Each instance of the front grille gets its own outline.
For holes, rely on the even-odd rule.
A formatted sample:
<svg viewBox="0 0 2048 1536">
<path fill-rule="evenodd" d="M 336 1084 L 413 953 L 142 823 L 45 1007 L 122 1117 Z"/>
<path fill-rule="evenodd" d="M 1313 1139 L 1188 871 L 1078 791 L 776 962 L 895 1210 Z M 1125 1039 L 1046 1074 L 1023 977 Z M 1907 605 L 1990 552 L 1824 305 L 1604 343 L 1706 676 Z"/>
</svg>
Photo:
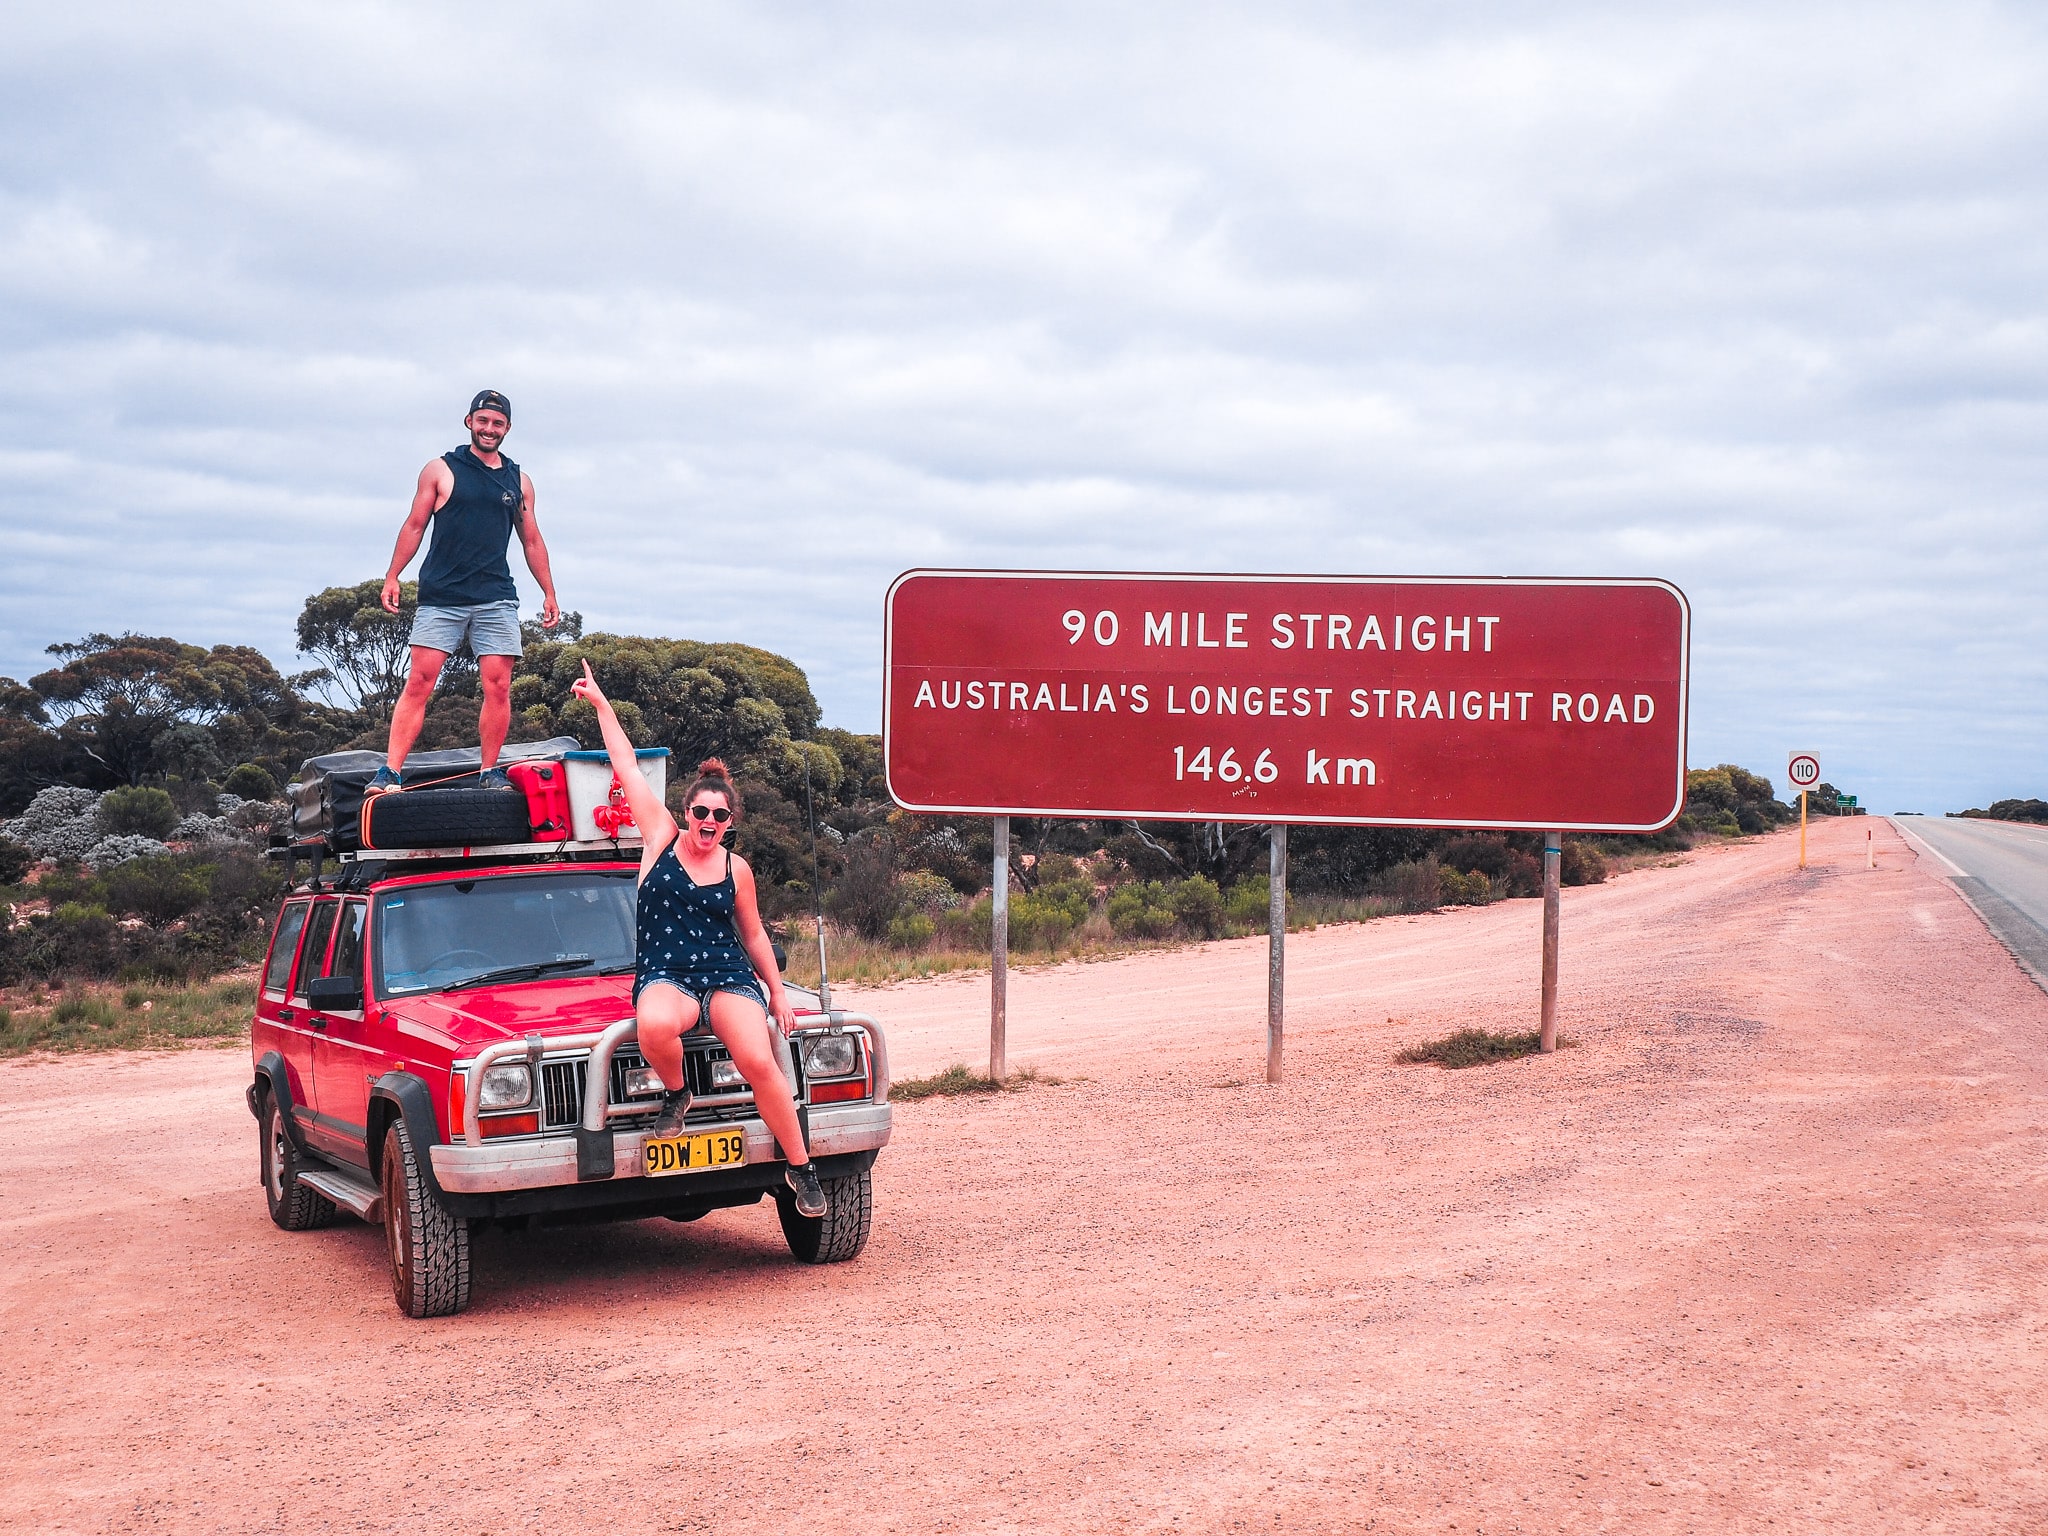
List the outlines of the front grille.
<svg viewBox="0 0 2048 1536">
<path fill-rule="evenodd" d="M 572 1060 L 542 1062 L 543 1127 L 556 1130 L 580 1124 L 589 1060 L 585 1057 Z M 685 1077 L 692 1093 L 700 1099 L 737 1090 L 714 1088 L 711 1078 L 712 1062 L 730 1059 L 726 1047 L 714 1041 L 701 1045 L 691 1043 L 685 1050 Z M 610 1103 L 644 1105 L 646 1114 L 652 1115 L 658 1105 L 653 1098 L 629 1099 L 624 1085 L 627 1072 L 646 1067 L 645 1060 L 635 1047 L 625 1046 L 613 1055 L 610 1072 Z M 724 1106 L 715 1112 L 700 1111 L 692 1117 L 730 1118 L 748 1113 L 747 1104 Z M 801 1077 L 797 1086 L 801 1096 Z"/>
<path fill-rule="evenodd" d="M 544 1125 L 551 1127 L 573 1126 L 580 1122 L 584 1089 L 587 1075 L 587 1058 L 568 1061 L 543 1062 L 541 1069 L 544 1106 Z"/>
</svg>

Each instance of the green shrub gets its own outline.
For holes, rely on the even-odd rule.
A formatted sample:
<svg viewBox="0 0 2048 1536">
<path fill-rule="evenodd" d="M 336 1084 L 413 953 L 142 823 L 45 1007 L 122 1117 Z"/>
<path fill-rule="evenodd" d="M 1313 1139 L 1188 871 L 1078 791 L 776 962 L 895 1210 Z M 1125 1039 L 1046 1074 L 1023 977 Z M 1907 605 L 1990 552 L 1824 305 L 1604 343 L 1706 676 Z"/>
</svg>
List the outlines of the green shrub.
<svg viewBox="0 0 2048 1536">
<path fill-rule="evenodd" d="M 253 763 L 244 763 L 233 770 L 227 777 L 222 786 L 224 792 L 248 801 L 270 801 L 278 797 L 279 787 L 272 775 L 261 766 Z"/>
<path fill-rule="evenodd" d="M 961 904 L 961 897 L 950 881 L 928 870 L 919 869 L 904 874 L 898 883 L 899 900 L 904 908 L 929 915 L 952 910 Z"/>
<path fill-rule="evenodd" d="M 1068 939 L 1086 915 L 1085 905 L 1078 916 L 1069 906 L 1057 900 L 1048 900 L 1036 894 L 1019 894 L 1012 897 L 1009 910 L 1009 934 L 1011 948 L 1021 950 L 1054 950 Z"/>
<path fill-rule="evenodd" d="M 1158 881 L 1133 881 L 1114 890 L 1107 904 L 1106 913 L 1113 931 L 1125 937 L 1162 938 L 1174 929 L 1177 919 L 1168 901 L 1166 890 Z"/>
<path fill-rule="evenodd" d="M 1495 898 L 1488 874 L 1477 870 L 1461 875 L 1451 868 L 1443 867 L 1438 871 L 1438 881 L 1442 902 L 1447 905 L 1487 905 Z"/>
<path fill-rule="evenodd" d="M 872 829 L 856 836 L 848 845 L 842 872 L 832 887 L 828 905 L 833 914 L 867 939 L 883 939 L 902 908 L 902 880 L 897 868 L 893 841 L 880 829 Z"/>
<path fill-rule="evenodd" d="M 992 898 L 982 895 L 972 903 L 942 913 L 936 920 L 938 934 L 948 947 L 988 953 L 992 944 Z"/>
<path fill-rule="evenodd" d="M 110 791 L 101 797 L 97 807 L 98 826 L 102 836 L 138 835 L 161 840 L 170 836 L 180 819 L 176 803 L 165 790 L 145 786 L 130 786 Z"/>
<path fill-rule="evenodd" d="M 1270 877 L 1261 875 L 1245 877 L 1232 886 L 1225 899 L 1225 917 L 1231 925 L 1248 927 L 1266 927 L 1270 920 Z"/>
<path fill-rule="evenodd" d="M 36 861 L 36 857 L 31 850 L 4 837 L 0 837 L 0 885 L 11 885 L 20 881 Z"/>
<path fill-rule="evenodd" d="M 1566 839 L 1562 845 L 1560 863 L 1560 880 L 1562 884 L 1575 886 L 1602 883 L 1607 879 L 1608 871 L 1604 857 L 1596 847 L 1585 841 L 1577 839 Z"/>
<path fill-rule="evenodd" d="M 175 855 L 132 859 L 114 867 L 101 878 L 108 911 L 138 916 L 155 925 L 165 925 L 193 912 L 206 902 L 209 892 L 210 866 L 187 867 Z"/>
<path fill-rule="evenodd" d="M 1370 883 L 1370 892 L 1390 899 L 1398 909 L 1408 911 L 1431 911 L 1442 903 L 1439 866 L 1432 858 L 1395 864 L 1374 877 Z"/>
<path fill-rule="evenodd" d="M 938 928 L 934 919 L 923 911 L 911 910 L 900 915 L 891 922 L 888 935 L 889 942 L 898 949 L 919 950 L 929 945 Z"/>
<path fill-rule="evenodd" d="M 1212 938 L 1222 933 L 1224 917 L 1224 900 L 1220 888 L 1205 876 L 1197 875 L 1178 882 L 1166 891 L 1166 902 L 1182 929 L 1191 935 Z"/>
</svg>

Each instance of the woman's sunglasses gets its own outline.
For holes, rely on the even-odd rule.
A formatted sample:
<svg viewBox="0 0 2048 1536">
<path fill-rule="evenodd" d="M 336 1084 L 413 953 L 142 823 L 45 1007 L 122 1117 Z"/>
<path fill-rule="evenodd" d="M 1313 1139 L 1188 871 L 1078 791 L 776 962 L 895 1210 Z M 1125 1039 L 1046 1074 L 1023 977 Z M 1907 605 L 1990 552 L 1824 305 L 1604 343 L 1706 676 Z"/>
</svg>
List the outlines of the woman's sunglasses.
<svg viewBox="0 0 2048 1536">
<path fill-rule="evenodd" d="M 697 820 L 711 819 L 720 824 L 724 824 L 730 820 L 732 813 L 729 808 L 721 806 L 715 807 L 700 803 L 689 807 L 689 814 Z"/>
</svg>

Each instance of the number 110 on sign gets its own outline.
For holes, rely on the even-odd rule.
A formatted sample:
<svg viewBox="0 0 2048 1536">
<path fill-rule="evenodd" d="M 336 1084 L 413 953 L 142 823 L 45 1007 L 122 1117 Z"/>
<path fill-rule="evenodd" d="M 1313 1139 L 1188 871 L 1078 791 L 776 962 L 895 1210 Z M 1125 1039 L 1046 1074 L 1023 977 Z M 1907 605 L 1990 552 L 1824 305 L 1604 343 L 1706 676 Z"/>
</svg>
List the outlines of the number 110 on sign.
<svg viewBox="0 0 2048 1536">
<path fill-rule="evenodd" d="M 1174 749 L 1176 782 L 1195 776 L 1207 781 L 1213 777 L 1224 782 L 1250 781 L 1268 785 L 1279 778 L 1279 769 L 1271 760 L 1271 749 L 1262 750 L 1248 768 L 1239 761 L 1232 746 L 1224 748 L 1220 756 L 1213 756 L 1213 749 L 1206 745 L 1194 750 L 1190 757 L 1188 748 L 1176 744 Z"/>
</svg>

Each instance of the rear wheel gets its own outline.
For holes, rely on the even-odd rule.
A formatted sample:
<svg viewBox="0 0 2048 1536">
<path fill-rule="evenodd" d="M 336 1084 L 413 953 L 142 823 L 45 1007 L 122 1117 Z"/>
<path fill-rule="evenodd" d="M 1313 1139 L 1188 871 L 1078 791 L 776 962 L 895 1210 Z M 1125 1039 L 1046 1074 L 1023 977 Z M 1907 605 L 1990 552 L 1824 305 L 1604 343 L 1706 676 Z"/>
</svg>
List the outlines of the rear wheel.
<svg viewBox="0 0 2048 1536">
<path fill-rule="evenodd" d="M 776 1191 L 778 1215 L 792 1255 L 804 1262 L 814 1264 L 842 1262 L 853 1259 L 862 1251 L 869 1236 L 872 1212 L 871 1171 L 863 1169 L 857 1174 L 820 1180 L 829 1204 L 826 1216 L 807 1219 L 796 1210 L 793 1196 L 785 1190 Z"/>
<path fill-rule="evenodd" d="M 403 1119 L 394 1120 L 385 1138 L 382 1162 L 383 1213 L 395 1296 L 400 1309 L 413 1318 L 453 1315 L 467 1306 L 470 1298 L 471 1271 L 468 1223 L 451 1215 L 442 1205 L 423 1175 Z"/>
<path fill-rule="evenodd" d="M 327 1197 L 297 1182 L 301 1161 L 286 1124 L 284 1109 L 274 1093 L 264 1095 L 259 1150 L 261 1179 L 271 1220 L 282 1230 L 297 1231 L 327 1226 L 335 1219 L 336 1207 Z"/>
</svg>

